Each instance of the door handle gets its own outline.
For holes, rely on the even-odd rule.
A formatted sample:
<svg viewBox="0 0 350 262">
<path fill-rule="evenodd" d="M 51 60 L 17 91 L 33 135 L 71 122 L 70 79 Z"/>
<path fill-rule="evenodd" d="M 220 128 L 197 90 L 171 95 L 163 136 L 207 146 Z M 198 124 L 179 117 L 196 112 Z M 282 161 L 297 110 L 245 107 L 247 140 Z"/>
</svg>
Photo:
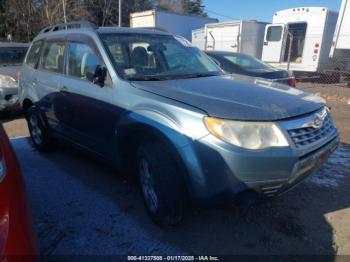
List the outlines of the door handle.
<svg viewBox="0 0 350 262">
<path fill-rule="evenodd" d="M 66 96 L 68 92 L 68 90 L 66 86 L 62 86 L 59 88 L 59 92 L 63 95 Z"/>
<path fill-rule="evenodd" d="M 59 89 L 60 92 L 67 92 L 68 90 L 66 86 L 61 86 Z"/>
</svg>

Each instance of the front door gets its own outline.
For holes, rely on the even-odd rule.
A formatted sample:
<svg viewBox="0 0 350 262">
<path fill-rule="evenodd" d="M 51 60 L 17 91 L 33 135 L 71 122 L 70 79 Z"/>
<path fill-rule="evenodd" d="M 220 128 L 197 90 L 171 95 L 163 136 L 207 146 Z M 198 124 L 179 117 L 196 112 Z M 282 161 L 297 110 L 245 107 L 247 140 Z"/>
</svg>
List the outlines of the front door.
<svg viewBox="0 0 350 262">
<path fill-rule="evenodd" d="M 116 122 L 119 114 L 115 107 L 112 105 L 113 97 L 113 88 L 108 75 L 104 87 L 89 81 L 87 73 L 89 69 L 99 67 L 106 67 L 101 56 L 92 39 L 82 36 L 76 36 L 68 37 L 67 68 L 67 76 L 63 84 L 63 87 L 67 102 L 71 111 L 68 113 L 72 115 L 74 121 L 71 123 L 71 132 L 70 137 L 79 144 L 104 155 L 110 152 L 112 140 L 113 140 Z"/>
</svg>

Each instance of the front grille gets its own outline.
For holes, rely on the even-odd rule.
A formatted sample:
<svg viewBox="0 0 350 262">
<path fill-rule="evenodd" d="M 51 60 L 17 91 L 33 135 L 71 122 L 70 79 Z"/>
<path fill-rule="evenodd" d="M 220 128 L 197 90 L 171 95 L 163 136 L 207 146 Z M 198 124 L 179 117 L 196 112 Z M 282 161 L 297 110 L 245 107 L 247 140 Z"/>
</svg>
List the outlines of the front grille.
<svg viewBox="0 0 350 262">
<path fill-rule="evenodd" d="M 336 128 L 334 124 L 330 115 L 328 113 L 320 127 L 309 126 L 288 130 L 288 132 L 292 140 L 297 148 L 300 148 L 318 142 L 318 141 L 331 135 L 336 131 Z"/>
</svg>

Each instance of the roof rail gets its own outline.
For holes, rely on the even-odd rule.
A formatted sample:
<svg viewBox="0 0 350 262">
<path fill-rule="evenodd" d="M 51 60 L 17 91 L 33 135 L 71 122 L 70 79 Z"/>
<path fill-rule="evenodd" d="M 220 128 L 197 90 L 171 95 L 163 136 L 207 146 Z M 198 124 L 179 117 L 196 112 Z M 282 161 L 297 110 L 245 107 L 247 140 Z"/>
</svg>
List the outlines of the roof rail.
<svg viewBox="0 0 350 262">
<path fill-rule="evenodd" d="M 46 27 L 45 28 L 41 30 L 39 34 L 43 34 L 51 32 L 73 29 L 78 28 L 86 28 L 97 29 L 98 27 L 98 26 L 91 22 L 87 21 L 74 21 L 70 22 L 58 24 L 57 24 Z"/>
<path fill-rule="evenodd" d="M 152 30 L 156 31 L 169 32 L 169 31 L 163 28 L 157 27 L 138 27 L 133 29 L 143 29 Z"/>
</svg>

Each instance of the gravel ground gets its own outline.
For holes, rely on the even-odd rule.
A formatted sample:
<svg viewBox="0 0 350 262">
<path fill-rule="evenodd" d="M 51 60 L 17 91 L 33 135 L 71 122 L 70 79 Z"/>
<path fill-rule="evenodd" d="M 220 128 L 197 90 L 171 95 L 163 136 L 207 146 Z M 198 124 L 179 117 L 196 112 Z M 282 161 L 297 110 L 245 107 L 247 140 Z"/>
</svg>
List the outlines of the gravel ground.
<svg viewBox="0 0 350 262">
<path fill-rule="evenodd" d="M 41 154 L 34 150 L 27 138 L 18 138 L 11 141 L 21 164 L 33 211 L 35 226 L 38 234 L 40 251 L 42 255 L 78 255 L 145 254 L 211 254 L 220 255 L 229 254 L 272 255 L 298 254 L 309 255 L 320 254 L 332 257 L 336 254 L 350 254 L 350 196 L 349 191 L 350 147 L 343 144 L 321 170 L 291 191 L 269 202 L 251 208 L 237 207 L 206 210 L 192 209 L 183 223 L 175 228 L 160 229 L 151 222 L 146 213 L 138 190 L 134 183 L 126 181 L 121 174 L 99 162 L 69 148 L 63 147 L 51 154 Z"/>
<path fill-rule="evenodd" d="M 327 100 L 332 107 L 334 119 L 341 131 L 342 144 L 323 167 L 293 190 L 271 201 L 250 208 L 238 207 L 203 210 L 194 208 L 190 210 L 184 223 L 175 228 L 160 229 L 151 222 L 146 213 L 138 190 L 134 183 L 124 179 L 123 175 L 102 163 L 70 148 L 62 146 L 55 152 L 48 154 L 42 154 L 35 151 L 26 137 L 28 133 L 24 120 L 19 117 L 7 119 L 3 124 L 10 137 L 22 167 L 33 212 L 35 227 L 38 234 L 40 252 L 45 255 L 70 255 L 152 254 L 251 254 L 279 255 L 288 254 L 309 254 L 328 255 L 331 261 L 335 255 L 350 255 L 350 131 L 349 104 L 344 100 L 332 97 Z M 323 96 L 341 94 L 329 86 L 322 87 L 310 85 L 303 87 L 312 92 L 321 92 Z M 346 97 L 349 91 L 343 91 Z"/>
</svg>

